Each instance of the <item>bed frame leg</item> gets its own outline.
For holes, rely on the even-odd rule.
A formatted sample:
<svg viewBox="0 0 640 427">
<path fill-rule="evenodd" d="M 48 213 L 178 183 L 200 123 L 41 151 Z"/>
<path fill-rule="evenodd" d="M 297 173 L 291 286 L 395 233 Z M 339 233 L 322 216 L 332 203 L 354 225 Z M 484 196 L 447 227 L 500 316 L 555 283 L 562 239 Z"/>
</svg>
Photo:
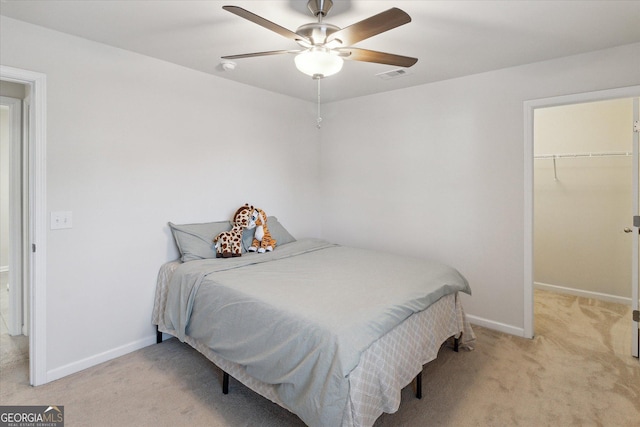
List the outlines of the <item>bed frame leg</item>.
<svg viewBox="0 0 640 427">
<path fill-rule="evenodd" d="M 419 372 L 415 379 L 416 383 L 416 393 L 415 395 L 417 399 L 422 399 L 422 372 Z M 453 337 L 454 341 L 454 350 L 455 352 L 459 352 L 459 347 L 460 337 L 454 337 L 456 336 Z"/>
<path fill-rule="evenodd" d="M 420 372 L 416 377 L 416 397 L 417 399 L 421 399 L 422 397 L 422 372 Z"/>
<path fill-rule="evenodd" d="M 228 394 L 229 390 L 229 374 L 223 371 L 223 380 L 222 389 L 224 395 Z"/>
<path fill-rule="evenodd" d="M 162 343 L 163 339 L 163 337 L 162 332 L 160 332 L 158 327 L 156 324 L 156 342 L 157 344 Z"/>
</svg>

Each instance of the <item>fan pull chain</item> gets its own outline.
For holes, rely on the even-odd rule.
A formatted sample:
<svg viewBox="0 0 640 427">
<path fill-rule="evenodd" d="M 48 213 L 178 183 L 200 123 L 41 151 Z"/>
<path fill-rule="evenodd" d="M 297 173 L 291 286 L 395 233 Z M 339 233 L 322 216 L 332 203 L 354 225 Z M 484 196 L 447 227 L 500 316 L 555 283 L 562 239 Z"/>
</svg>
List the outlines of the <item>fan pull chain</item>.
<svg viewBox="0 0 640 427">
<path fill-rule="evenodd" d="M 321 115 L 321 109 L 320 111 L 321 105 L 321 100 L 320 83 L 321 79 L 317 79 L 317 124 L 316 126 L 319 130 L 321 127 L 322 118 Z"/>
</svg>

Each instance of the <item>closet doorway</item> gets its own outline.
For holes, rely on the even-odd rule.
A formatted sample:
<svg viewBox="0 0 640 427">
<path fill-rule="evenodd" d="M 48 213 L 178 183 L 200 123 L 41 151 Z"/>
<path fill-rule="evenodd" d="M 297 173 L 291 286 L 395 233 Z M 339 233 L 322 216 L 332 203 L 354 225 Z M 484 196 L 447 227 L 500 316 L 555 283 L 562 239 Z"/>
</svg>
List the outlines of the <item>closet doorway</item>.
<svg viewBox="0 0 640 427">
<path fill-rule="evenodd" d="M 631 305 L 631 236 L 624 231 L 632 226 L 632 138 L 629 130 L 633 119 L 633 99 L 626 98 L 545 108 L 534 111 L 534 281 L 538 288 Z"/>
<path fill-rule="evenodd" d="M 638 337 L 637 322 L 632 323 L 632 307 L 637 308 L 638 224 L 633 225 L 633 216 L 638 214 L 637 162 L 634 166 L 633 150 L 638 138 L 632 129 L 638 114 L 637 100 L 632 97 L 618 97 L 611 93 L 586 94 L 532 102 L 524 108 L 529 114 L 527 143 L 531 143 L 532 153 L 531 174 L 532 183 L 531 252 L 531 294 L 525 296 L 525 305 L 531 309 L 530 331 L 533 336 L 533 300 L 536 299 L 536 312 L 544 313 L 552 308 L 565 317 L 569 334 L 573 323 L 570 316 L 600 316 L 604 320 L 611 321 L 610 330 L 604 331 L 602 321 L 591 322 L 599 328 L 598 335 L 619 352 L 629 354 L 629 342 L 633 355 L 637 356 Z M 634 93 L 638 88 L 630 88 L 617 93 Z"/>
</svg>

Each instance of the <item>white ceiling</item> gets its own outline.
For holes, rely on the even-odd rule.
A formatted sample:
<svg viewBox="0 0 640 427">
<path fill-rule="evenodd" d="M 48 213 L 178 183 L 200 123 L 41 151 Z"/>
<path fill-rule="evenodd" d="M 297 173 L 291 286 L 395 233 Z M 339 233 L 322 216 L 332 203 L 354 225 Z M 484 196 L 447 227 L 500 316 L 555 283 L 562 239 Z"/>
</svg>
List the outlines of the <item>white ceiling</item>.
<svg viewBox="0 0 640 427">
<path fill-rule="evenodd" d="M 358 43 L 358 47 L 416 57 L 420 60 L 403 76 L 389 80 L 380 79 L 376 74 L 396 69 L 390 66 L 347 60 L 340 74 L 321 80 L 322 102 L 339 100 L 442 80 L 632 43 L 640 42 L 640 1 L 377 1 L 334 0 L 334 5 L 325 21 L 343 28 L 392 7 L 400 7 L 412 17 L 412 22 Z M 226 4 L 239 6 L 293 31 L 301 25 L 315 20 L 306 7 L 306 0 L 261 1 L 180 1 L 118 0 L 71 1 L 1 0 L 0 7 L 2 15 L 150 56 L 224 78 L 314 102 L 317 98 L 317 82 L 296 70 L 292 54 L 239 59 L 235 71 L 223 71 L 220 57 L 225 55 L 298 48 L 296 43 L 222 9 Z"/>
</svg>

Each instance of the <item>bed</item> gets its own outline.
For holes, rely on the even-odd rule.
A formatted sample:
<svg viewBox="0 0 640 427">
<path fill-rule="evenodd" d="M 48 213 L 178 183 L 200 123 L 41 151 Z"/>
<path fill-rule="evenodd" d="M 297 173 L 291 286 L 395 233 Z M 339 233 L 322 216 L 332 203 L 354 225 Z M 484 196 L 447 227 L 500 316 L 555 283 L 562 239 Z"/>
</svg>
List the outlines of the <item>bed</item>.
<svg viewBox="0 0 640 427">
<path fill-rule="evenodd" d="M 207 252 L 212 231 L 202 224 L 185 226 L 170 224 L 182 256 L 181 260 L 164 263 L 159 272 L 152 320 L 160 332 L 171 334 L 199 351 L 224 371 L 223 390 L 227 392 L 229 375 L 256 392 L 294 413 L 310 426 L 371 426 L 383 412 L 394 413 L 399 407 L 401 390 L 419 376 L 425 363 L 435 359 L 442 344 L 453 336 L 460 345 L 469 347 L 475 337 L 462 308 L 458 292 L 471 293 L 467 280 L 456 270 L 440 263 L 338 245 L 318 239 L 294 240 L 274 217 L 269 217 L 269 228 L 279 243 L 273 253 L 244 253 L 241 257 L 221 259 Z M 418 396 L 422 386 L 417 383 Z"/>
</svg>

